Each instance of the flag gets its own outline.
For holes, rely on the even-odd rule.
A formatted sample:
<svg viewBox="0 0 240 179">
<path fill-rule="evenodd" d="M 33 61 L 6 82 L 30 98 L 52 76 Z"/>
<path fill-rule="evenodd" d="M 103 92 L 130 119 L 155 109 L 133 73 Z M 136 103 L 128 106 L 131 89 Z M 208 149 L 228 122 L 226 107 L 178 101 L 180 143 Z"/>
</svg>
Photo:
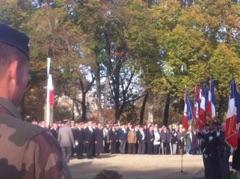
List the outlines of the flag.
<svg viewBox="0 0 240 179">
<path fill-rule="evenodd" d="M 191 105 L 191 101 L 190 101 L 188 93 L 186 91 L 185 95 L 185 99 L 184 110 L 184 114 L 182 122 L 183 126 L 187 131 L 188 128 L 188 122 L 193 119 L 192 109 Z"/>
<path fill-rule="evenodd" d="M 207 91 L 206 84 L 204 84 L 203 83 L 202 88 L 200 91 L 200 102 L 199 117 L 198 123 L 197 125 L 199 129 L 201 129 L 205 127 L 206 121 L 206 114 L 207 98 Z"/>
<path fill-rule="evenodd" d="M 200 102 L 200 89 L 198 85 L 196 85 L 194 89 L 194 102 L 193 115 L 195 123 L 195 127 L 198 129 L 199 128 L 198 123 L 199 118 Z"/>
<path fill-rule="evenodd" d="M 236 149 L 238 145 L 238 139 L 237 118 L 237 110 L 236 101 L 239 100 L 235 97 L 238 97 L 237 92 L 235 81 L 232 81 L 231 84 L 231 92 L 228 103 L 228 108 L 226 117 L 225 128 L 225 138 L 226 142 L 231 148 Z"/>
<path fill-rule="evenodd" d="M 47 94 L 50 95 L 46 98 L 48 99 L 47 103 L 48 102 L 50 107 L 52 108 L 54 105 L 54 97 L 55 93 L 54 95 L 54 90 L 52 76 L 50 73 L 48 76 L 47 90 L 48 90 Z"/>
<path fill-rule="evenodd" d="M 214 120 L 214 119 L 216 116 L 216 102 L 215 91 L 215 87 L 214 80 L 211 80 L 210 83 L 210 87 L 208 93 L 207 109 L 207 116 L 208 116 L 210 120 Z"/>
</svg>

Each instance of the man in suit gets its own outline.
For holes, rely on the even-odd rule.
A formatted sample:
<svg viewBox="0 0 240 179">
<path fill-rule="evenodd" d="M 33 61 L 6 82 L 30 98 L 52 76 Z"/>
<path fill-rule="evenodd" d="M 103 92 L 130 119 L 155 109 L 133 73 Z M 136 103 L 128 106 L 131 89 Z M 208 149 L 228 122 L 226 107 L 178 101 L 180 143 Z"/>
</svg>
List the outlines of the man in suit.
<svg viewBox="0 0 240 179">
<path fill-rule="evenodd" d="M 88 122 L 88 124 L 84 132 L 85 139 L 85 143 L 87 156 L 88 158 L 92 158 L 94 155 L 95 139 L 94 140 L 95 135 L 94 132 L 95 132 L 92 126 L 92 122 L 90 122 L 92 121 Z"/>
<path fill-rule="evenodd" d="M 78 153 L 77 152 L 78 143 L 77 138 L 79 134 L 79 130 L 77 126 L 77 125 L 78 124 L 73 121 L 71 121 L 70 124 L 70 126 L 72 130 L 74 141 L 75 146 L 73 147 L 72 145 L 72 157 L 74 157 L 74 154 Z"/>
<path fill-rule="evenodd" d="M 97 126 L 96 130 L 95 128 L 95 134 L 94 132 L 95 136 L 95 149 L 96 157 L 100 157 L 100 155 L 103 151 L 104 150 L 103 143 L 104 142 L 103 129 L 102 125 L 99 123 Z"/>
<path fill-rule="evenodd" d="M 56 140 L 57 140 L 58 134 L 58 128 L 59 130 L 57 123 L 53 123 L 50 130 L 51 134 L 53 135 Z"/>
<path fill-rule="evenodd" d="M 147 149 L 147 154 L 153 154 L 153 145 L 154 135 L 153 128 L 154 127 L 150 126 L 149 127 L 146 131 L 146 135 Z"/>
<path fill-rule="evenodd" d="M 67 163 L 69 162 L 72 152 L 72 146 L 74 146 L 74 140 L 72 130 L 70 127 L 70 124 L 68 120 L 65 120 L 64 123 L 65 123 L 64 126 L 62 126 L 59 130 L 58 135 L 58 139 L 60 146 L 61 146 L 64 158 Z"/>
<path fill-rule="evenodd" d="M 119 129 L 119 135 L 120 145 L 119 149 L 121 154 L 124 154 L 126 150 L 126 145 L 128 136 L 127 127 L 124 125 L 123 124 L 121 129 Z"/>
<path fill-rule="evenodd" d="M 138 154 L 143 154 L 145 153 L 146 145 L 146 134 L 143 128 L 141 126 L 137 134 L 138 144 Z"/>
<path fill-rule="evenodd" d="M 83 124 L 77 124 L 78 131 L 76 136 L 76 140 L 78 145 L 76 147 L 77 158 L 79 159 L 83 158 L 84 146 L 84 131 Z"/>
<path fill-rule="evenodd" d="M 110 148 L 111 148 L 110 151 L 112 154 L 115 153 L 117 153 L 117 144 L 118 136 L 118 132 L 115 127 L 116 126 L 112 126 L 111 130 L 109 132 Z"/>
</svg>

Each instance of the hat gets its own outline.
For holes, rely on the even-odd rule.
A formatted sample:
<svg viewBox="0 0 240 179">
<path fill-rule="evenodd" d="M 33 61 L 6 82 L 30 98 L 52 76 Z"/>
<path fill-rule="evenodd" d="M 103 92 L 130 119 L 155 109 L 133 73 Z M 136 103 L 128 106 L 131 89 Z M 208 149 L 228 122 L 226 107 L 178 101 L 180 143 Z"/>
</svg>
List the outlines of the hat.
<svg viewBox="0 0 240 179">
<path fill-rule="evenodd" d="M 26 55 L 28 58 L 29 54 L 29 49 L 28 45 L 29 43 L 29 39 L 26 34 L 19 31 L 5 24 L 1 24 L 0 22 L 0 42 L 11 46 L 16 48 Z"/>
</svg>

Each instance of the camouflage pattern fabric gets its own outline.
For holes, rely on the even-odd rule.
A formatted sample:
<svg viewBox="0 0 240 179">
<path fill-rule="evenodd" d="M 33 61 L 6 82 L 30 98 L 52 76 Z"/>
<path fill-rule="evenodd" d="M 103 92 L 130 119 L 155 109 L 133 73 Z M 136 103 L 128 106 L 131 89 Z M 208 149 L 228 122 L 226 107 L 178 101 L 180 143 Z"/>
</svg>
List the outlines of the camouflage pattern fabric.
<svg viewBox="0 0 240 179">
<path fill-rule="evenodd" d="M 20 120 L 19 114 L 15 106 L 10 102 L 0 97 L 0 179 L 65 179 L 72 178 L 64 161 L 62 157 L 62 153 L 59 145 L 55 139 L 51 135 L 48 131 L 39 127 L 26 122 Z"/>
</svg>

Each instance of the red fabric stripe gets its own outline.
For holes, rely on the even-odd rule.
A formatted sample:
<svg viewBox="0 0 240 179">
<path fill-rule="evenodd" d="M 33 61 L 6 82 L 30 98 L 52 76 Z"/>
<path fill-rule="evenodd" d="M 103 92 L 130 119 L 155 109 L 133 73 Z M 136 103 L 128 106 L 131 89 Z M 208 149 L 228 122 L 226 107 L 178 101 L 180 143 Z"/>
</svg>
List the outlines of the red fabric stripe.
<svg viewBox="0 0 240 179">
<path fill-rule="evenodd" d="M 235 115 L 230 118 L 226 119 L 225 134 L 225 139 L 228 145 L 235 149 L 237 148 L 238 144 L 238 136 L 237 123 L 237 119 L 236 115 Z"/>
<path fill-rule="evenodd" d="M 188 128 L 188 121 L 187 116 L 184 116 L 182 122 L 183 127 L 187 130 Z"/>
</svg>

